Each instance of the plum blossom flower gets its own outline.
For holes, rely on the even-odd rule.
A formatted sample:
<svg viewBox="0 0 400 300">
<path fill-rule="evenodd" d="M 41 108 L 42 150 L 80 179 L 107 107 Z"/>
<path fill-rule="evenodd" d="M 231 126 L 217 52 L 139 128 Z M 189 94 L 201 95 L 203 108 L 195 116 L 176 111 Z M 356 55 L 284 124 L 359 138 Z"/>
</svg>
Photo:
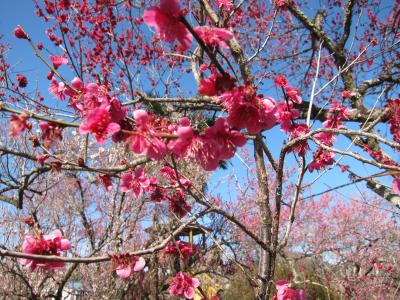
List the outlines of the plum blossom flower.
<svg viewBox="0 0 400 300">
<path fill-rule="evenodd" d="M 322 123 L 325 128 L 342 128 L 343 126 L 343 122 L 341 121 L 349 119 L 351 115 L 351 110 L 346 107 L 341 105 L 338 101 L 333 101 L 332 106 L 329 110 L 330 115 L 326 118 L 328 119 Z"/>
<path fill-rule="evenodd" d="M 286 85 L 284 88 L 286 94 L 294 103 L 299 104 L 302 102 L 302 98 L 301 98 L 299 93 L 299 89 L 291 86 Z"/>
<path fill-rule="evenodd" d="M 173 279 L 170 285 L 169 289 L 169 293 L 172 295 L 177 296 L 184 297 L 187 299 L 192 299 L 194 298 L 194 294 L 195 288 L 197 288 L 200 284 L 199 280 L 191 277 L 185 273 L 179 271 Z"/>
<path fill-rule="evenodd" d="M 290 139 L 292 140 L 303 136 L 309 133 L 309 127 L 305 124 L 294 124 L 290 133 Z M 290 146 L 289 152 L 293 152 L 292 151 L 296 152 L 301 156 L 305 156 L 306 152 L 309 148 L 309 146 L 306 139 L 303 140 L 300 140 L 291 147 Z"/>
<path fill-rule="evenodd" d="M 271 98 L 264 99 L 256 94 L 255 88 L 248 86 L 239 86 L 241 87 L 236 87 L 231 90 L 226 92 L 220 96 L 220 99 L 228 111 L 228 116 L 227 121 L 230 126 L 240 129 L 245 128 L 251 133 L 255 133 L 272 128 L 276 122 L 275 111 L 276 113 L 276 102 Z"/>
<path fill-rule="evenodd" d="M 50 55 L 50 58 L 52 62 L 54 67 L 57 68 L 61 66 L 61 65 L 68 64 L 68 59 L 62 56 L 58 56 Z"/>
<path fill-rule="evenodd" d="M 100 175 L 98 179 L 98 182 L 102 184 L 107 191 L 111 191 L 112 189 L 112 181 L 111 176 L 107 175 Z"/>
<path fill-rule="evenodd" d="M 224 8 L 222 7 L 226 8 L 229 12 L 233 7 L 233 3 L 232 0 L 216 0 L 216 3 L 219 8 Z"/>
<path fill-rule="evenodd" d="M 120 278 L 125 279 L 129 278 L 134 272 L 138 272 L 142 270 L 145 266 L 145 260 L 141 257 L 136 256 L 128 254 L 124 254 L 116 257 L 111 258 L 117 265 L 116 269 L 116 273 Z"/>
<path fill-rule="evenodd" d="M 25 114 L 21 114 L 18 116 L 13 114 L 12 116 L 11 114 L 11 119 L 9 125 L 9 134 L 11 137 L 15 137 L 21 134 L 25 129 L 31 130 L 32 126 L 32 124 L 28 121 L 29 117 Z"/>
<path fill-rule="evenodd" d="M 180 21 L 180 19 L 183 15 L 183 11 L 180 9 L 178 0 L 160 0 L 159 5 L 150 7 L 144 11 L 143 17 L 143 21 L 149 26 L 154 27 L 161 38 L 168 42 L 173 42 L 177 39 L 181 45 L 183 50 L 187 50 L 190 46 L 192 42 L 192 36 L 187 28 Z"/>
<path fill-rule="evenodd" d="M 144 191 L 147 191 L 151 189 L 150 184 L 155 183 L 155 179 L 151 178 L 147 176 L 146 175 L 143 168 L 141 167 L 137 167 L 134 173 L 130 172 L 123 173 L 121 177 L 122 180 L 121 189 L 122 192 L 131 192 L 136 198 L 140 198 L 143 194 Z"/>
<path fill-rule="evenodd" d="M 226 41 L 232 40 L 233 36 L 233 35 L 229 30 L 221 28 L 211 28 L 207 26 L 199 26 L 194 28 L 194 30 L 201 39 L 207 46 L 212 47 L 220 46 L 222 48 L 228 48 Z"/>
<path fill-rule="evenodd" d="M 25 76 L 21 74 L 18 74 L 17 73 L 16 78 L 18 82 L 18 86 L 21 87 L 26 87 L 28 83 L 26 76 Z"/>
<path fill-rule="evenodd" d="M 332 165 L 334 162 L 333 157 L 334 159 L 335 153 L 331 152 L 328 151 L 321 148 L 318 148 L 313 154 L 313 161 L 308 165 L 308 169 L 310 173 L 314 171 L 315 170 L 320 170 L 329 165 Z"/>
<path fill-rule="evenodd" d="M 191 211 L 191 207 L 185 200 L 185 194 L 183 190 L 181 189 L 176 189 L 173 193 L 167 196 L 167 197 L 169 201 L 169 207 L 172 212 L 176 214 L 181 218 L 185 216 L 187 213 Z"/>
<path fill-rule="evenodd" d="M 228 159 L 232 158 L 236 151 L 236 147 L 241 147 L 245 145 L 246 139 L 242 133 L 236 130 L 230 130 L 229 126 L 225 118 L 218 118 L 213 126 L 210 127 L 205 130 L 204 135 L 207 141 L 213 141 L 215 147 L 213 147 L 213 156 L 219 160 Z"/>
<path fill-rule="evenodd" d="M 293 126 L 293 121 L 299 117 L 299 111 L 293 108 L 293 103 L 289 102 L 289 106 L 287 103 L 279 103 L 276 108 L 276 111 L 275 116 L 278 123 L 280 123 L 282 131 L 287 132 L 291 130 Z"/>
<path fill-rule="evenodd" d="M 177 138 L 169 142 L 167 147 L 175 154 L 179 157 L 183 157 L 187 154 L 190 147 L 195 134 L 191 126 L 189 119 L 186 117 L 179 119 L 180 126 L 177 127 L 175 131 L 176 132 Z"/>
<path fill-rule="evenodd" d="M 43 166 L 45 162 L 49 157 L 49 155 L 47 154 L 39 154 L 41 155 L 37 155 L 36 158 L 37 163 Z"/>
<path fill-rule="evenodd" d="M 285 280 L 278 280 L 276 283 L 277 294 L 274 296 L 273 300 L 306 300 L 307 298 L 306 293 L 303 289 L 297 290 L 289 287 L 289 282 Z"/>
<path fill-rule="evenodd" d="M 57 98 L 61 100 L 65 100 L 65 96 L 64 92 L 66 91 L 66 87 L 64 82 L 59 82 L 54 78 L 52 78 L 51 81 L 49 88 L 49 92 Z"/>
<path fill-rule="evenodd" d="M 207 78 L 201 80 L 198 91 L 199 91 L 199 94 L 204 95 L 210 96 L 219 95 L 224 92 L 230 90 L 234 87 L 235 83 L 236 80 L 230 76 L 226 74 L 224 75 L 216 73 L 215 70 L 212 70 L 212 74 Z"/>
<path fill-rule="evenodd" d="M 285 87 L 288 83 L 288 82 L 285 76 L 284 75 L 280 75 L 276 77 L 275 76 L 274 81 L 275 85 L 281 87 Z"/>
<path fill-rule="evenodd" d="M 154 131 L 150 127 L 150 116 L 146 111 L 139 109 L 134 112 L 134 117 L 136 124 L 136 131 L 132 133 L 129 139 L 129 143 L 130 147 L 135 153 L 140 154 L 145 154 L 151 158 L 158 160 L 165 156 L 167 149 L 166 145 L 161 139 L 156 136 Z"/>
<path fill-rule="evenodd" d="M 342 97 L 343 99 L 350 98 L 351 94 L 351 91 L 344 90 L 342 93 Z"/>
<path fill-rule="evenodd" d="M 28 36 L 27 35 L 22 28 L 18 26 L 14 30 L 14 36 L 19 39 L 28 39 Z"/>
<path fill-rule="evenodd" d="M 46 148 L 50 148 L 53 144 L 55 140 L 62 140 L 62 128 L 56 124 L 55 123 L 47 122 L 43 122 L 39 124 L 39 126 L 42 131 L 42 136 L 43 144 Z"/>
<path fill-rule="evenodd" d="M 60 251 L 67 251 L 70 247 L 70 243 L 68 239 L 62 238 L 62 234 L 60 230 L 56 230 L 48 235 L 44 235 L 40 234 L 39 236 L 27 235 L 24 240 L 22 247 L 22 252 L 28 254 L 53 255 L 60 256 Z M 21 264 L 33 270 L 39 267 L 40 268 L 49 270 L 56 269 L 64 267 L 64 262 L 50 261 L 46 261 L 38 259 L 20 259 Z"/>
<path fill-rule="evenodd" d="M 120 125 L 112 121 L 108 110 L 109 106 L 101 107 L 91 110 L 86 117 L 85 121 L 81 124 L 78 131 L 82 134 L 92 133 L 95 137 L 98 143 L 103 144 L 106 142 L 106 135 L 112 135 L 116 133 L 121 129 Z"/>
<path fill-rule="evenodd" d="M 183 260 L 187 261 L 192 254 L 193 256 L 194 251 L 193 247 L 188 243 L 179 240 L 175 242 L 176 243 L 171 242 L 164 248 L 163 253 L 165 254 L 178 256 L 181 255 Z"/>
</svg>

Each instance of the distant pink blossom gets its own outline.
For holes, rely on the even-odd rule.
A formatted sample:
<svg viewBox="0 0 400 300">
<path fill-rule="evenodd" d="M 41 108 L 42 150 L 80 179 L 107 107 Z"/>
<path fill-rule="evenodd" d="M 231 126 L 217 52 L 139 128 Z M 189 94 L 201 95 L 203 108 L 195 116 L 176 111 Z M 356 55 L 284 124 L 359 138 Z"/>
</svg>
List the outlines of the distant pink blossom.
<svg viewBox="0 0 400 300">
<path fill-rule="evenodd" d="M 183 15 L 183 11 L 180 9 L 178 0 L 160 0 L 160 2 L 157 6 L 153 6 L 145 10 L 143 15 L 143 19 L 145 23 L 149 26 L 154 27 L 162 39 L 168 42 L 173 42 L 178 40 L 181 45 L 183 50 L 187 50 L 190 46 L 192 42 L 192 36 L 187 28 L 179 21 Z"/>
<path fill-rule="evenodd" d="M 273 0 L 273 2 L 276 6 L 280 8 L 284 8 L 285 6 L 289 4 L 289 0 Z"/>
<path fill-rule="evenodd" d="M 197 34 L 207 46 L 212 47 L 220 46 L 222 48 L 228 48 L 227 41 L 231 40 L 234 36 L 229 30 L 221 28 L 213 28 L 206 26 L 199 26 L 194 28 L 194 30 Z"/>
<path fill-rule="evenodd" d="M 232 9 L 233 8 L 233 4 L 232 0 L 216 0 L 216 3 L 219 8 L 226 8 L 228 11 Z"/>
<path fill-rule="evenodd" d="M 305 291 L 301 289 L 299 290 L 294 289 L 289 287 L 289 282 L 285 280 L 277 280 L 276 283 L 277 294 L 274 296 L 273 300 L 306 300 L 307 298 Z"/>
<path fill-rule="evenodd" d="M 67 251 L 70 247 L 70 243 L 68 239 L 62 238 L 62 234 L 60 230 L 56 230 L 48 235 L 44 235 L 40 234 L 39 236 L 27 235 L 24 240 L 22 247 L 22 252 L 28 254 L 49 255 L 53 255 L 60 256 L 60 251 Z M 20 259 L 21 264 L 31 269 L 31 270 L 35 270 L 37 267 L 45 269 L 56 269 L 64 267 L 64 262 L 47 261 L 38 259 Z"/>
<path fill-rule="evenodd" d="M 350 92 L 352 91 L 345 90 L 343 91 L 342 92 L 342 98 L 345 99 L 350 97 L 352 93 Z"/>
<path fill-rule="evenodd" d="M 192 299 L 194 298 L 195 290 L 200 284 L 199 280 L 191 277 L 185 273 L 179 271 L 173 279 L 170 285 L 169 289 L 169 293 L 172 295 L 180 297 L 184 297 L 187 299 Z"/>
<path fill-rule="evenodd" d="M 49 155 L 47 154 L 39 154 L 41 155 L 37 155 L 36 158 L 37 163 L 43 166 L 45 162 L 49 157 Z"/>
<path fill-rule="evenodd" d="M 400 194 L 400 177 L 397 177 L 393 180 L 392 185 L 392 189 L 393 189 L 395 193 Z"/>
</svg>

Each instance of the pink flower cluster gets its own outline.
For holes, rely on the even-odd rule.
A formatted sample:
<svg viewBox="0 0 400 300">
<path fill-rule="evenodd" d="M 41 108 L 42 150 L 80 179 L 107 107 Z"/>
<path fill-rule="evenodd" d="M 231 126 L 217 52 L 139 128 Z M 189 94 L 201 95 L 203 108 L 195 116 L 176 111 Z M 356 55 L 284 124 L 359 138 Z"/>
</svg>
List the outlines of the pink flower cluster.
<svg viewBox="0 0 400 300">
<path fill-rule="evenodd" d="M 46 148 L 50 148 L 56 140 L 62 140 L 62 128 L 58 125 L 54 123 L 48 122 L 43 122 L 39 124 L 39 126 L 42 131 L 42 136 L 43 144 Z"/>
<path fill-rule="evenodd" d="M 232 158 L 237 148 L 243 146 L 246 142 L 246 140 L 242 133 L 236 130 L 232 130 L 229 126 L 227 120 L 223 118 L 219 118 L 216 120 L 214 125 L 206 129 L 203 135 L 197 134 L 191 127 L 189 120 L 183 117 L 180 121 L 180 126 L 169 127 L 175 131 L 177 138 L 169 143 L 168 147 L 173 153 L 179 157 L 184 157 L 188 156 L 193 158 L 206 170 L 215 170 L 218 166 L 220 160 Z"/>
<path fill-rule="evenodd" d="M 347 120 L 351 115 L 351 111 L 346 107 L 342 105 L 335 100 L 329 110 L 329 114 L 327 118 L 323 123 L 323 127 L 333 129 L 339 129 L 343 127 L 343 121 Z M 311 173 L 315 170 L 320 170 L 324 168 L 329 165 L 332 165 L 334 162 L 333 157 L 334 159 L 335 154 L 319 147 L 313 154 L 313 161 L 309 164 L 308 168 Z M 315 135 L 316 139 L 328 146 L 332 146 L 334 141 L 335 136 L 333 133 L 325 132 L 321 132 Z"/>
<path fill-rule="evenodd" d="M 155 189 L 154 185 L 156 184 L 158 178 L 152 178 L 147 176 L 144 171 L 143 167 L 137 167 L 134 173 L 130 172 L 125 172 L 127 173 L 122 174 L 121 179 L 122 179 L 121 190 L 123 192 L 131 192 L 136 198 L 140 198 L 144 192 L 149 192 Z"/>
<path fill-rule="evenodd" d="M 256 88 L 246 85 L 233 88 L 232 90 L 226 92 L 219 97 L 220 100 L 228 112 L 228 116 L 227 121 L 230 126 L 240 129 L 246 128 L 249 133 L 257 133 L 262 130 L 266 130 L 272 128 L 276 122 L 275 112 L 276 114 L 276 103 L 274 99 L 270 98 L 264 98 L 260 95 L 256 95 Z"/>
<path fill-rule="evenodd" d="M 208 96 L 212 96 L 219 95 L 225 92 L 226 91 L 233 89 L 236 80 L 227 74 L 223 75 L 220 74 L 216 72 L 215 68 L 211 68 L 211 74 L 208 78 L 201 80 L 198 91 L 199 91 L 199 94 Z"/>
<path fill-rule="evenodd" d="M 143 20 L 147 25 L 155 28 L 158 35 L 164 40 L 171 43 L 178 41 L 180 50 L 185 51 L 190 48 L 193 38 L 192 34 L 190 32 L 181 21 L 181 18 L 185 16 L 185 11 L 180 8 L 178 0 L 160 0 L 160 2 L 157 6 L 153 6 L 145 10 L 143 16 Z M 200 39 L 209 47 L 213 48 L 218 46 L 224 48 L 228 48 L 226 41 L 233 39 L 233 34 L 228 30 L 221 28 L 211 28 L 207 26 L 199 26 L 193 29 Z M 229 1 L 225 1 L 222 5 L 229 6 Z"/>
<path fill-rule="evenodd" d="M 276 283 L 277 294 L 274 296 L 273 300 L 306 300 L 307 298 L 305 290 L 301 289 L 297 290 L 289 287 L 289 282 L 285 280 L 277 280 Z"/>
<path fill-rule="evenodd" d="M 179 3 L 177 0 L 160 0 L 159 5 L 151 7 L 145 10 L 143 16 L 143 20 L 147 25 L 155 28 L 159 36 L 163 39 L 168 42 L 175 42 L 177 39 L 181 46 L 183 51 L 187 50 L 190 46 L 192 42 L 192 36 L 187 28 L 180 21 L 181 17 L 184 16 L 184 11 L 180 10 Z"/>
<path fill-rule="evenodd" d="M 228 48 L 228 46 L 225 42 L 230 40 L 233 38 L 233 34 L 229 31 L 225 29 L 221 28 L 211 28 L 207 26 L 199 26 L 194 28 L 194 30 L 204 43 L 209 47 L 213 48 L 218 46 L 222 48 Z"/>
<path fill-rule="evenodd" d="M 398 99 L 394 99 L 388 100 L 387 108 L 389 112 L 390 117 L 388 121 L 388 122 L 390 126 L 390 131 L 393 137 L 393 140 L 399 143 L 400 141 L 400 98 L 396 98 Z"/>
<path fill-rule="evenodd" d="M 9 134 L 11 137 L 15 137 L 19 135 L 24 131 L 27 129 L 31 131 L 32 125 L 29 121 L 28 123 L 29 116 L 25 114 L 21 114 L 18 116 L 13 114 L 12 116 L 11 114 L 11 119 L 9 125 Z"/>
<path fill-rule="evenodd" d="M 116 255 L 111 256 L 111 261 L 116 265 L 115 269 L 117 274 L 120 278 L 125 279 L 129 278 L 134 272 L 138 272 L 142 270 L 145 266 L 145 260 L 141 257 L 140 257 L 133 255 L 126 253 L 128 254 L 124 254 Z"/>
<path fill-rule="evenodd" d="M 70 243 L 68 239 L 62 238 L 62 234 L 60 230 L 56 230 L 48 235 L 44 235 L 40 234 L 37 236 L 30 235 L 26 235 L 22 246 L 22 252 L 28 254 L 49 255 L 53 255 L 60 256 L 60 251 L 67 251 L 70 247 Z M 49 270 L 56 269 L 64 267 L 64 263 L 55 261 L 48 261 L 37 259 L 21 259 L 20 261 L 22 265 L 24 265 L 32 270 L 34 270 L 39 267 L 40 268 Z"/>
<path fill-rule="evenodd" d="M 134 112 L 134 118 L 136 125 L 136 130 L 131 132 L 128 139 L 128 143 L 132 151 L 138 154 L 144 154 L 155 160 L 159 160 L 165 156 L 167 152 L 166 144 L 163 141 L 156 133 L 156 128 L 154 120 L 146 111 L 139 109 Z"/>
<path fill-rule="evenodd" d="M 200 284 L 199 280 L 191 277 L 185 273 L 179 271 L 173 279 L 170 285 L 169 289 L 169 293 L 172 295 L 180 297 L 184 297 L 187 299 L 192 299 L 194 298 L 195 290 Z"/>
<path fill-rule="evenodd" d="M 186 193 L 185 189 L 191 186 L 191 182 L 184 178 L 181 174 L 178 179 L 175 172 L 170 166 L 165 166 L 160 169 L 160 173 L 167 182 L 169 186 L 163 187 L 158 186 L 151 196 L 151 199 L 156 202 L 160 202 L 167 199 L 169 203 L 170 210 L 181 218 L 185 216 L 191 209 L 190 205 L 185 201 Z"/>
<path fill-rule="evenodd" d="M 191 255 L 193 255 L 195 251 L 195 249 L 188 243 L 179 240 L 175 242 L 176 243 L 171 242 L 164 248 L 163 253 L 166 254 L 170 255 L 181 256 L 184 261 L 187 261 Z"/>
</svg>

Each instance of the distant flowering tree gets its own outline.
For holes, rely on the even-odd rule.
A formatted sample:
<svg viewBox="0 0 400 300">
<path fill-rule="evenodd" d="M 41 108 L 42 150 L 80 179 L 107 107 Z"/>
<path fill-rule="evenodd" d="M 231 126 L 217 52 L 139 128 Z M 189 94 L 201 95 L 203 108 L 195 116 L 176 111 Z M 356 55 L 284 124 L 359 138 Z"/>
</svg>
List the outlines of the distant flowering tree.
<svg viewBox="0 0 400 300">
<path fill-rule="evenodd" d="M 65 286 L 76 279 L 93 298 L 103 294 L 110 298 L 155 298 L 174 296 L 190 299 L 198 295 L 204 299 L 220 297 L 214 293 L 208 294 L 201 281 L 201 273 L 211 273 L 222 282 L 235 270 L 244 273 L 259 299 L 306 299 L 307 292 L 283 278 L 275 278 L 278 260 L 289 256 L 285 251 L 317 245 L 300 233 L 307 229 L 295 220 L 308 221 L 319 214 L 322 222 L 331 217 L 334 232 L 354 216 L 356 204 L 337 201 L 328 212 L 319 210 L 324 200 L 314 203 L 314 185 L 339 171 L 346 182 L 329 190 L 364 182 L 369 191 L 376 194 L 394 210 L 400 207 L 400 167 L 396 159 L 400 148 L 399 47 L 399 1 L 327 0 L 323 3 L 286 0 L 273 1 L 205 0 L 106 1 L 102 0 L 36 0 L 34 4 L 35 13 L 48 27 L 36 36 L 48 38 L 43 41 L 34 41 L 30 24 L 16 25 L 10 42 L 3 37 L 0 47 L 0 112 L 2 116 L 0 199 L 4 204 L 0 256 L 19 258 L 2 263 L 6 281 L 18 275 L 29 298 L 52 297 L 60 300 Z M 24 61 L 21 68 L 8 58 L 11 42 L 21 49 L 32 51 L 43 64 L 38 80 L 49 87 L 44 91 L 29 71 L 29 62 Z M 356 289 L 372 270 L 361 279 L 348 276 L 337 280 L 346 283 L 346 297 L 362 297 L 366 294 Z M 330 237 L 331 246 L 346 244 L 356 233 L 344 226 L 338 234 Z M 392 273 L 395 264 L 375 254 L 369 265 Z M 235 180 L 235 199 L 229 199 L 224 174 L 231 174 L 227 181 Z M 201 247 L 194 245 L 193 223 L 198 224 L 203 238 Z M 38 277 L 24 273 L 18 263 L 42 274 Z M 329 225 L 313 231 L 317 240 Z M 257 266 L 255 271 L 246 268 L 243 260 Z M 374 297 L 392 295 L 374 289 Z M 207 188 L 215 184 L 219 187 L 213 192 Z M 348 264 L 337 264 L 338 268 L 348 269 Z M 305 211 L 310 219 L 300 219 Z M 377 278 L 387 285 L 388 278 Z M 65 266 L 65 271 L 50 272 Z M 168 265 L 167 257 L 176 259 Z M 398 228 L 391 222 L 390 231 Z M 364 260 L 357 265 L 364 268 Z"/>
</svg>

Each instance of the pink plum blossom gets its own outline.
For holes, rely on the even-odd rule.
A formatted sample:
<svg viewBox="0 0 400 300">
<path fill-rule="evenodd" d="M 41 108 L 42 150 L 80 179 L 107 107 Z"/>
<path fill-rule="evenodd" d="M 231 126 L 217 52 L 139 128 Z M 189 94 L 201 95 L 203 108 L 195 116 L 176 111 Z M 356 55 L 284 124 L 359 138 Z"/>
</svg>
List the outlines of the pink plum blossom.
<svg viewBox="0 0 400 300">
<path fill-rule="evenodd" d="M 131 192 L 136 198 L 140 198 L 143 194 L 144 191 L 147 191 L 151 189 L 150 187 L 153 182 L 154 184 L 154 179 L 148 177 L 145 173 L 143 168 L 141 167 L 136 168 L 136 169 L 134 173 L 130 172 L 123 173 L 121 177 L 122 180 L 121 189 L 122 192 Z"/>
<path fill-rule="evenodd" d="M 116 268 L 116 273 L 120 278 L 125 279 L 129 278 L 134 272 L 138 272 L 142 270 L 145 266 L 145 260 L 141 257 L 134 256 L 128 255 L 122 255 L 119 260 L 118 264 Z"/>
<path fill-rule="evenodd" d="M 193 247 L 188 243 L 179 240 L 175 242 L 176 243 L 171 242 L 164 248 L 163 253 L 165 254 L 179 256 L 181 255 L 183 260 L 187 261 L 192 254 L 193 256 L 194 251 Z"/>
<path fill-rule="evenodd" d="M 86 117 L 85 121 L 81 124 L 78 131 L 82 134 L 92 133 L 95 137 L 98 143 L 105 144 L 107 135 L 112 135 L 118 132 L 121 128 L 119 124 L 112 122 L 109 112 L 106 107 L 101 107 L 92 110 Z"/>
<path fill-rule="evenodd" d="M 42 136 L 43 144 L 46 148 L 50 148 L 56 140 L 62 140 L 62 128 L 56 124 L 55 123 L 47 122 L 41 122 L 43 123 L 38 124 L 42 131 Z"/>
<path fill-rule="evenodd" d="M 146 111 L 139 109 L 134 112 L 134 119 L 136 123 L 136 131 L 131 133 L 129 140 L 130 147 L 135 153 L 140 154 L 145 154 L 151 158 L 158 160 L 165 156 L 167 149 L 166 145 L 161 139 L 157 137 L 154 131 L 150 127 L 150 116 Z"/>
<path fill-rule="evenodd" d="M 9 134 L 11 137 L 15 137 L 21 134 L 25 129 L 31 130 L 32 126 L 32 124 L 28 121 L 29 117 L 25 114 L 21 114 L 18 116 L 13 114 L 12 116 L 11 114 L 11 119 L 9 125 Z"/>
<path fill-rule="evenodd" d="M 40 234 L 39 236 L 27 235 L 24 240 L 22 247 L 22 252 L 28 254 L 49 255 L 53 255 L 60 256 L 59 250 L 64 251 L 68 250 L 70 247 L 70 243 L 68 239 L 62 238 L 62 234 L 60 230 L 56 230 L 48 235 L 44 235 Z M 64 267 L 64 263 L 62 262 L 39 260 L 41 259 L 20 259 L 21 264 L 31 269 L 31 270 L 35 270 L 37 267 L 45 269 L 56 269 Z"/>
<path fill-rule="evenodd" d="M 187 50 L 190 46 L 192 42 L 192 36 L 187 28 L 180 21 L 180 19 L 183 15 L 183 13 L 179 6 L 179 2 L 176 0 L 160 0 L 159 5 L 150 7 L 144 11 L 143 17 L 143 21 L 149 26 L 154 27 L 162 39 L 168 42 L 173 42 L 177 39 L 181 45 L 183 50 Z"/>
<path fill-rule="evenodd" d="M 60 56 L 58 56 L 50 55 L 50 58 L 55 68 L 57 68 L 61 66 L 61 65 L 68 64 L 68 59 L 64 57 Z"/>
<path fill-rule="evenodd" d="M 169 292 L 170 294 L 175 296 L 184 297 L 187 299 L 192 299 L 194 298 L 195 290 L 200 284 L 199 280 L 191 277 L 185 273 L 181 272 L 180 272 L 176 274 L 171 283 L 169 288 Z"/>
<path fill-rule="evenodd" d="M 287 86 L 287 84 L 284 88 L 286 94 L 294 103 L 299 104 L 302 102 L 302 98 L 301 98 L 299 89 L 291 86 Z"/>
<path fill-rule="evenodd" d="M 289 287 L 289 282 L 285 280 L 278 280 L 276 283 L 277 294 L 274 296 L 273 300 L 306 300 L 307 298 L 305 291 L 301 289 L 302 290 L 297 290 Z"/>
<path fill-rule="evenodd" d="M 206 26 L 199 26 L 194 28 L 194 30 L 201 39 L 207 46 L 212 47 L 220 46 L 222 48 L 228 48 L 226 41 L 232 40 L 233 36 L 233 35 L 229 30 L 221 28 L 213 28 Z"/>
</svg>

